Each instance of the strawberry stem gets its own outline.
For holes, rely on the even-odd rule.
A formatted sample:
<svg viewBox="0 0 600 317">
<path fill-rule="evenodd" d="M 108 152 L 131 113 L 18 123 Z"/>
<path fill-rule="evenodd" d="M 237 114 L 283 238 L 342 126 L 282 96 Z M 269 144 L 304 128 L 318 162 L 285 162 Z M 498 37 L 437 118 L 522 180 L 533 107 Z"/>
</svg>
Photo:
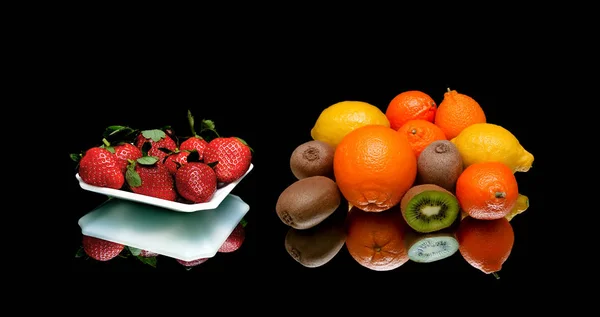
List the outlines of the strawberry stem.
<svg viewBox="0 0 600 317">
<path fill-rule="evenodd" d="M 102 139 L 103 144 L 107 147 L 110 147 L 110 142 L 105 138 Z"/>
</svg>

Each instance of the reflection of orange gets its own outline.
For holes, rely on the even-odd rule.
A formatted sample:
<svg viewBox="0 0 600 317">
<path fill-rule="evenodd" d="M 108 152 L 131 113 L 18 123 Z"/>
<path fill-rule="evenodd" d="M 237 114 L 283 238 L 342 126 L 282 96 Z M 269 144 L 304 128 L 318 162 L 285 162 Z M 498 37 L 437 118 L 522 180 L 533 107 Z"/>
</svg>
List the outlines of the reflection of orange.
<svg viewBox="0 0 600 317">
<path fill-rule="evenodd" d="M 354 207 L 348 216 L 346 246 L 351 256 L 361 265 L 372 270 L 379 271 L 388 271 L 398 268 L 409 260 L 404 240 L 404 236 L 406 228 L 398 208 L 392 209 L 377 213 L 365 212 Z"/>
<path fill-rule="evenodd" d="M 486 118 L 485 113 L 479 104 L 474 99 L 467 95 L 461 94 L 454 90 L 449 91 L 444 94 L 444 98 L 438 107 L 435 116 L 434 123 L 442 129 L 449 141 L 450 140 L 457 136 L 462 130 L 471 125 L 477 123 L 486 123 Z"/>
<path fill-rule="evenodd" d="M 515 205 L 519 194 L 517 181 L 511 169 L 505 164 L 498 162 L 484 162 L 471 165 L 462 172 L 457 181 L 456 188 L 456 195 L 462 209 L 472 217 L 478 219 L 490 220 L 502 218 L 509 214 Z"/>
<path fill-rule="evenodd" d="M 510 254 L 514 243 L 514 232 L 510 223 L 506 218 L 502 218 L 494 220 L 480 220 L 468 217 L 460 222 L 457 233 L 457 237 L 459 244 L 459 251 L 463 257 L 469 264 L 487 274 L 499 272 Z"/>
<path fill-rule="evenodd" d="M 431 143 L 438 140 L 446 140 L 446 137 L 443 131 L 437 126 L 431 122 L 424 120 L 410 120 L 400 127 L 398 131 L 401 135 L 407 138 L 417 158 L 424 149 Z"/>
<path fill-rule="evenodd" d="M 420 119 L 432 122 L 433 123 L 437 107 L 433 99 L 428 95 L 420 91 L 405 91 L 394 97 L 390 102 L 386 110 L 386 116 L 390 123 L 390 127 L 395 130 L 397 130 L 405 123 L 410 120 L 416 119 Z"/>
<path fill-rule="evenodd" d="M 343 196 L 353 205 L 365 211 L 379 212 L 390 208 L 398 203 L 403 195 L 412 185 L 416 176 L 416 159 L 408 141 L 393 129 L 383 126 L 371 125 L 360 127 L 347 134 L 337 146 L 334 156 L 334 171 L 336 182 Z"/>
</svg>

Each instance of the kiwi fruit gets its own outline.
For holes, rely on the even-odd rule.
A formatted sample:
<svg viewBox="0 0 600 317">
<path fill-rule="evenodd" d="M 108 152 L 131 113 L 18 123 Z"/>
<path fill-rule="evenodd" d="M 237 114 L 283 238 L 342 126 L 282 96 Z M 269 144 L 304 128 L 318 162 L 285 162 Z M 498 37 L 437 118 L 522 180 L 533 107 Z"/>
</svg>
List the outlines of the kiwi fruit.
<svg viewBox="0 0 600 317">
<path fill-rule="evenodd" d="M 287 187 L 279 196 L 276 206 L 276 212 L 282 222 L 290 227 L 301 230 L 311 228 L 317 225 L 329 217 L 340 205 L 342 200 L 341 195 L 336 183 L 331 179 L 324 176 L 312 176 L 298 180 Z"/>
<path fill-rule="evenodd" d="M 292 153 L 290 160 L 290 167 L 293 174 L 297 179 L 301 179 L 313 176 L 324 176 L 332 178 L 333 176 L 333 166 L 334 148 L 330 145 L 322 141 L 312 140 L 299 145 Z"/>
<path fill-rule="evenodd" d="M 408 251 L 408 256 L 410 260 L 420 263 L 429 263 L 441 260 L 449 257 L 458 251 L 459 245 L 454 233 L 453 231 L 448 231 L 429 233 L 418 233 L 409 229 L 405 237 L 406 247 Z"/>
<path fill-rule="evenodd" d="M 339 208 L 334 214 L 318 225 L 312 228 L 304 230 L 299 230 L 294 228 L 290 228 L 287 233 L 285 239 L 285 246 L 286 250 L 291 257 L 303 266 L 309 268 L 315 268 L 325 265 L 337 255 L 344 245 L 346 236 L 344 224 L 346 212 L 343 207 L 341 211 Z M 344 214 L 343 217 L 336 217 L 335 213 Z"/>
<path fill-rule="evenodd" d="M 463 162 L 457 147 L 451 142 L 447 140 L 439 140 L 431 143 L 422 151 L 417 160 L 417 184 L 434 184 L 454 193 L 456 183 L 463 170 Z"/>
<path fill-rule="evenodd" d="M 400 207 L 403 217 L 408 225 L 414 230 L 421 233 L 426 233 L 438 231 L 450 227 L 454 222 L 460 213 L 460 207 L 457 198 L 449 191 L 435 184 L 422 184 L 414 186 L 407 191 L 400 202 Z"/>
</svg>

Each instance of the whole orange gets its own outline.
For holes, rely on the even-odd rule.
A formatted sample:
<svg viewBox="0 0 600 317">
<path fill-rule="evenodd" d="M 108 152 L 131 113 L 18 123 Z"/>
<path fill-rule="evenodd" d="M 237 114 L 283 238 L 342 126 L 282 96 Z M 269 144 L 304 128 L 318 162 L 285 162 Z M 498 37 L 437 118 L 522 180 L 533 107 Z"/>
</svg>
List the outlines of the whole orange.
<svg viewBox="0 0 600 317">
<path fill-rule="evenodd" d="M 407 140 L 394 130 L 385 126 L 369 125 L 354 130 L 346 135 L 337 146 L 334 155 L 334 173 L 336 182 L 341 192 L 348 202 L 364 211 L 377 212 L 389 209 L 398 203 L 404 194 L 412 185 L 416 177 L 417 161 L 410 145 Z"/>
<path fill-rule="evenodd" d="M 422 151 L 431 143 L 438 140 L 446 140 L 446 136 L 442 130 L 432 122 L 420 119 L 413 120 L 410 120 L 400 127 L 398 131 L 402 136 L 406 137 L 410 144 L 417 159 Z"/>
<path fill-rule="evenodd" d="M 397 130 L 409 120 L 420 119 L 432 122 L 434 121 L 437 106 L 434 100 L 427 94 L 420 91 L 413 90 L 403 92 L 395 96 L 390 102 L 386 110 L 386 115 L 390 123 L 390 127 L 395 130 Z"/>
<path fill-rule="evenodd" d="M 479 103 L 469 96 L 459 93 L 455 90 L 448 89 L 436 112 L 434 123 L 441 128 L 444 132 L 448 140 L 450 140 L 457 136 L 462 130 L 471 125 L 477 123 L 486 123 L 486 117 L 484 112 Z"/>
<path fill-rule="evenodd" d="M 472 217 L 477 219 L 490 220 L 503 218 L 512 210 L 516 203 L 519 194 L 517 181 L 511 169 L 503 163 L 497 162 L 483 162 L 470 165 L 460 175 L 457 181 L 456 188 L 456 195 L 462 210 Z"/>
<path fill-rule="evenodd" d="M 395 208 L 378 213 L 368 213 L 354 207 L 350 211 L 347 219 L 347 227 L 346 246 L 351 256 L 361 265 L 372 270 L 379 271 L 388 271 L 399 267 L 409 260 L 404 238 L 407 228 L 398 209 Z"/>
<path fill-rule="evenodd" d="M 513 229 L 507 218 L 502 218 L 494 220 L 480 220 L 468 217 L 460 222 L 456 235 L 459 243 L 459 252 L 469 264 L 487 274 L 499 272 L 511 253 L 515 238 Z"/>
</svg>

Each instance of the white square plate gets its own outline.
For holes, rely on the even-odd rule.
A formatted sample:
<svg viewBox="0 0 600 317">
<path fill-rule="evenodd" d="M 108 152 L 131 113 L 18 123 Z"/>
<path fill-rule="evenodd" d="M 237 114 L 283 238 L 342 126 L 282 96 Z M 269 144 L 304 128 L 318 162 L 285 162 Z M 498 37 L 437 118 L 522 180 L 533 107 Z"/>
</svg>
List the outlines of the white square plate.
<svg viewBox="0 0 600 317">
<path fill-rule="evenodd" d="M 85 190 L 113 197 L 137 202 L 160 207 L 181 212 L 193 212 L 201 210 L 208 210 L 217 208 L 224 199 L 253 168 L 253 164 L 250 164 L 249 168 L 243 176 L 237 180 L 223 187 L 217 189 L 210 201 L 204 203 L 190 204 L 170 201 L 154 197 L 138 194 L 128 191 L 101 187 L 85 184 L 77 172 L 76 177 L 79 182 L 80 187 Z"/>
<path fill-rule="evenodd" d="M 240 197 L 229 194 L 216 209 L 195 213 L 176 213 L 157 207 L 116 198 L 110 199 L 79 219 L 78 223 L 82 230 L 82 234 L 129 246 L 186 261 L 191 261 L 196 259 L 213 257 L 250 208 Z"/>
</svg>

